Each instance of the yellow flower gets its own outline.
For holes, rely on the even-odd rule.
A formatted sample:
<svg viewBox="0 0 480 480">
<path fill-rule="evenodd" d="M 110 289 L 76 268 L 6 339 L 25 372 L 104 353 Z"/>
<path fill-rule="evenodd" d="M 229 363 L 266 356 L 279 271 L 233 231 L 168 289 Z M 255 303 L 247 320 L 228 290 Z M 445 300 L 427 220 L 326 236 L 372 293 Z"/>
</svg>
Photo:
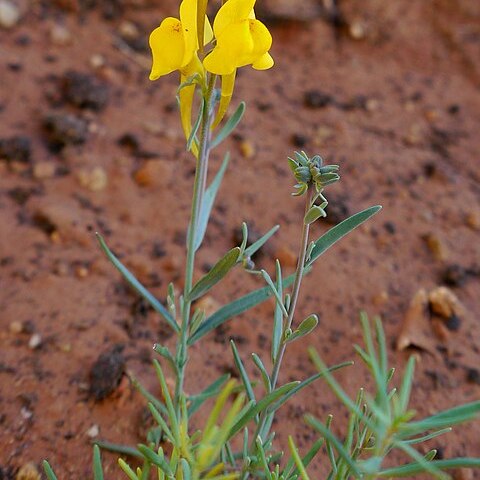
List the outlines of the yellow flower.
<svg viewBox="0 0 480 480">
<path fill-rule="evenodd" d="M 254 69 L 263 70 L 271 68 L 275 62 L 269 53 L 272 43 L 272 37 L 266 26 L 255 18 L 254 11 L 255 0 L 227 0 L 217 13 L 213 26 L 213 30 L 216 40 L 216 45 L 210 54 L 205 57 L 203 64 L 209 72 L 222 76 L 222 88 L 220 102 L 216 117 L 213 123 L 213 128 L 220 123 L 228 108 L 233 92 L 237 68 L 251 64 Z"/>
<path fill-rule="evenodd" d="M 202 78 L 204 74 L 204 69 L 198 57 L 199 43 L 198 37 L 197 0 L 183 0 L 180 6 L 180 19 L 169 17 L 165 18 L 160 25 L 150 35 L 149 42 L 153 58 L 150 80 L 155 80 L 176 70 L 180 71 L 181 76 L 180 83 L 184 83 L 188 77 L 198 73 Z M 179 96 L 181 120 L 185 136 L 188 139 L 192 130 L 191 115 L 196 84 L 180 87 Z M 206 15 L 203 29 L 204 44 L 209 43 L 213 37 L 212 29 Z M 192 150 L 196 157 L 198 151 L 197 146 L 193 143 Z"/>
<path fill-rule="evenodd" d="M 255 0 L 227 0 L 218 12 L 214 22 L 213 29 L 217 44 L 212 52 L 205 58 L 204 65 L 207 70 L 217 75 L 232 75 L 237 68 L 251 64 L 254 69 L 264 70 L 272 67 L 274 62 L 269 53 L 272 43 L 272 37 L 266 26 L 255 18 L 253 11 Z"/>
</svg>

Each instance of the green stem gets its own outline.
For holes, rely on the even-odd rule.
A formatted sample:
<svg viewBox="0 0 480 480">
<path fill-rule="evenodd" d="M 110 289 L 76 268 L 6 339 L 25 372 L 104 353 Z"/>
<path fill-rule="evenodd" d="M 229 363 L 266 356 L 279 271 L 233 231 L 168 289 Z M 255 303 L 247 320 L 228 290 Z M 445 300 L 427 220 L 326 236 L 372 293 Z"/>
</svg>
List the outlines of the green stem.
<svg viewBox="0 0 480 480">
<path fill-rule="evenodd" d="M 288 315 L 284 331 L 291 328 L 293 324 L 295 312 L 305 268 L 306 255 L 308 247 L 310 225 L 303 223 L 301 243 L 297 264 L 294 283 Z M 280 350 L 275 360 L 270 380 L 272 390 L 275 389 L 278 379 L 280 369 L 287 345 L 286 343 L 282 343 Z M 253 453 L 257 436 L 261 435 L 263 441 L 267 437 L 269 432 L 263 432 L 269 414 L 267 409 L 262 412 L 253 437 L 251 447 L 251 452 Z M 307 196 L 305 211 L 305 216 L 311 207 L 315 197 L 311 191 Z M 242 471 L 242 480 L 248 479 L 248 472 Z"/>
<path fill-rule="evenodd" d="M 211 146 L 211 125 L 213 118 L 212 100 L 216 78 L 216 75 L 211 75 L 209 81 L 207 89 L 203 93 L 205 101 L 205 105 L 202 116 L 198 158 L 197 157 L 192 203 L 191 215 L 188 232 L 187 251 L 184 291 L 184 299 L 188 298 L 188 295 L 192 288 L 196 253 L 195 244 L 196 233 L 206 187 L 207 176 L 208 172 L 208 164 Z M 183 389 L 185 374 L 185 368 L 188 358 L 187 345 L 191 306 L 192 301 L 184 300 L 182 312 L 182 322 L 177 347 L 176 358 L 178 370 L 174 399 L 174 403 L 178 416 L 180 412 L 180 399 Z"/>
</svg>

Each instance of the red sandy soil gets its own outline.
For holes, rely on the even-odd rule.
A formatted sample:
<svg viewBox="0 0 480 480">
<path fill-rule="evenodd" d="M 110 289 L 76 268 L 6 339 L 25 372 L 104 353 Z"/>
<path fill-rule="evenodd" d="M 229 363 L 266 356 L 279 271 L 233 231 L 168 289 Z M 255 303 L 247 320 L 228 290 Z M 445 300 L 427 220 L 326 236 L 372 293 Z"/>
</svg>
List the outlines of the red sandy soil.
<svg viewBox="0 0 480 480">
<path fill-rule="evenodd" d="M 149 83 L 147 35 L 165 15 L 177 14 L 176 2 L 97 2 L 45 1 L 19 4 L 22 16 L 14 27 L 0 32 L 0 257 L 0 478 L 13 478 L 22 465 L 48 458 L 61 479 L 90 479 L 92 425 L 99 428 L 98 438 L 132 445 L 143 440 L 145 403 L 121 374 L 126 369 L 159 394 L 151 363 L 153 342 L 174 344 L 167 325 L 133 294 L 99 250 L 93 232 L 100 231 L 117 254 L 159 298 L 164 299 L 169 281 L 181 288 L 185 229 L 188 219 L 194 165 L 185 151 L 175 103 L 176 75 Z M 256 263 L 272 272 L 274 258 L 281 257 L 286 271 L 293 271 L 304 202 L 291 196 L 293 181 L 285 158 L 298 148 L 323 155 L 327 162 L 341 164 L 342 181 L 327 190 L 331 223 L 373 204 L 383 204 L 382 213 L 326 254 L 305 281 L 298 317 L 318 311 L 321 324 L 310 340 L 329 365 L 354 358 L 352 344 L 361 342 L 359 311 L 382 315 L 390 346 L 390 361 L 402 371 L 410 351 L 396 352 L 395 346 L 409 302 L 419 289 L 449 284 L 466 311 L 427 333 L 431 349 L 415 349 L 418 361 L 412 405 L 422 415 L 480 398 L 479 352 L 480 348 L 480 136 L 480 3 L 470 0 L 381 1 L 357 2 L 339 1 L 339 10 L 306 19 L 296 18 L 294 2 L 281 2 L 287 12 L 268 11 L 276 66 L 270 72 L 240 71 L 234 102 L 245 99 L 249 108 L 236 136 L 220 148 L 213 158 L 213 171 L 228 148 L 233 155 L 197 265 L 197 277 L 236 241 L 238 227 L 245 221 L 259 234 L 280 223 L 281 229 Z M 268 359 L 272 304 L 268 302 L 195 345 L 187 389 L 193 393 L 221 373 L 234 370 L 227 339 L 235 338 L 244 359 L 254 350 Z M 301 421 L 307 411 L 322 418 L 338 411 L 335 422 L 342 426 L 344 414 L 323 383 L 318 383 L 282 409 L 277 426 L 280 443 L 292 432 L 302 450 L 315 435 Z M 428 448 L 439 447 L 444 457 L 480 454 L 479 421 L 429 443 Z M 90 372 L 100 353 L 119 350 L 114 392 L 98 402 L 92 394 Z M 221 304 L 262 283 L 241 270 L 232 273 L 224 289 L 213 289 L 210 303 Z M 281 381 L 304 378 L 314 370 L 307 358 L 305 343 L 297 342 L 289 348 Z M 338 378 L 351 394 L 367 380 L 364 370 L 358 365 L 338 373 Z M 104 454 L 106 478 L 121 478 L 114 455 Z M 315 237 L 332 225 L 322 221 L 314 230 Z M 458 478 L 480 478 L 479 473 L 457 472 Z M 59 122 L 68 122 L 66 133 L 58 130 Z"/>
</svg>

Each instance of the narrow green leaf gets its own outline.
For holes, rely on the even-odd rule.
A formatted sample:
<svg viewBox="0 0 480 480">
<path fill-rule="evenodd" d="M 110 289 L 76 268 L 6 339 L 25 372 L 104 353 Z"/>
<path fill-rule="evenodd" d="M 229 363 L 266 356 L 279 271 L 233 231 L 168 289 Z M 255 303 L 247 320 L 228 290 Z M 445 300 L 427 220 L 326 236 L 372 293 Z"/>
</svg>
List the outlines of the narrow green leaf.
<svg viewBox="0 0 480 480">
<path fill-rule="evenodd" d="M 201 102 L 197 118 L 192 128 L 192 130 L 187 141 L 186 146 L 186 150 L 189 151 L 192 149 L 192 144 L 197 142 L 196 137 L 197 134 L 201 124 L 202 120 L 204 114 L 205 102 L 203 98 L 201 98 Z"/>
<path fill-rule="evenodd" d="M 161 456 L 155 452 L 145 445 L 139 443 L 138 449 L 144 456 L 148 460 L 153 464 L 158 467 L 168 476 L 174 476 L 170 466 L 163 456 Z"/>
<path fill-rule="evenodd" d="M 300 475 L 303 480 L 310 480 L 305 468 L 305 467 L 299 454 L 294 443 L 292 436 L 289 435 L 288 439 L 289 447 L 296 465 L 298 471 Z"/>
<path fill-rule="evenodd" d="M 448 433 L 452 431 L 451 427 L 447 428 L 446 428 L 436 431 L 435 431 L 429 434 L 424 435 L 420 437 L 412 438 L 407 440 L 403 440 L 405 443 L 411 445 L 421 443 L 437 437 L 444 434 Z"/>
<path fill-rule="evenodd" d="M 283 336 L 283 318 L 281 306 L 276 302 L 274 312 L 274 320 L 272 336 L 271 351 L 271 356 L 272 364 L 274 364 L 276 360 L 280 347 Z M 276 263 L 276 281 L 275 286 L 278 292 L 280 297 L 283 298 L 283 286 L 281 265 L 277 258 Z"/>
<path fill-rule="evenodd" d="M 256 415 L 264 410 L 281 397 L 297 386 L 300 382 L 290 382 L 275 390 L 270 393 L 263 398 L 255 404 L 251 406 L 247 412 L 241 417 L 233 427 L 230 432 L 229 439 L 234 435 L 246 425 L 249 421 L 253 419 Z"/>
<path fill-rule="evenodd" d="M 214 203 L 228 165 L 230 156 L 228 152 L 225 156 L 221 166 L 214 178 L 212 182 L 206 190 L 203 198 L 202 207 L 197 224 L 194 247 L 195 252 L 199 248 L 203 240 Z"/>
<path fill-rule="evenodd" d="M 245 102 L 242 101 L 239 105 L 235 111 L 225 124 L 211 144 L 211 148 L 215 148 L 224 140 L 228 137 L 237 126 L 241 120 L 244 114 L 246 106 Z"/>
<path fill-rule="evenodd" d="M 96 235 L 100 246 L 110 261 L 117 269 L 131 286 L 151 305 L 154 310 L 158 312 L 177 333 L 180 331 L 180 328 L 174 319 L 163 305 L 149 292 L 117 258 L 109 249 L 101 235 L 97 233 Z"/>
<path fill-rule="evenodd" d="M 271 407 L 269 409 L 273 412 L 277 410 L 287 401 L 294 396 L 303 389 L 317 380 L 325 376 L 326 372 L 323 371 L 312 376 L 301 382 Z M 354 363 L 350 361 L 348 362 L 344 362 L 328 368 L 329 373 L 354 364 Z"/>
<path fill-rule="evenodd" d="M 292 342 L 309 334 L 315 329 L 318 324 L 318 318 L 316 314 L 312 314 L 304 319 L 296 330 L 284 340 L 288 343 Z"/>
<path fill-rule="evenodd" d="M 288 317 L 288 313 L 285 307 L 283 302 L 283 298 L 281 298 L 279 293 L 276 288 L 270 276 L 266 271 L 262 269 L 261 272 L 260 270 L 262 276 L 275 297 L 276 301 L 282 312 L 285 317 Z"/>
<path fill-rule="evenodd" d="M 45 459 L 42 464 L 46 475 L 48 480 L 58 480 L 56 476 L 48 462 Z"/>
<path fill-rule="evenodd" d="M 154 419 L 156 420 L 164 434 L 169 440 L 172 444 L 175 444 L 175 438 L 165 420 L 160 413 L 151 402 L 148 402 L 148 407 Z"/>
<path fill-rule="evenodd" d="M 230 342 L 234 358 L 234 361 L 239 371 L 241 379 L 246 391 L 248 399 L 255 401 L 255 396 L 253 390 L 253 388 L 247 373 L 236 346 L 233 340 L 230 340 Z"/>
<path fill-rule="evenodd" d="M 167 416 L 168 412 L 164 404 L 152 394 L 135 378 L 131 372 L 128 372 L 128 376 L 133 386 L 145 397 L 147 401 L 151 402 L 160 412 Z"/>
<path fill-rule="evenodd" d="M 269 393 L 271 390 L 271 384 L 269 376 L 265 367 L 261 359 L 256 353 L 252 353 L 252 358 L 255 365 L 256 365 L 260 372 L 266 393 Z"/>
<path fill-rule="evenodd" d="M 321 217 L 325 217 L 326 215 L 325 211 L 320 206 L 314 205 L 309 210 L 306 214 L 304 218 L 304 223 L 305 225 L 309 225 L 313 223 Z"/>
<path fill-rule="evenodd" d="M 410 400 L 410 396 L 413 383 L 413 379 L 415 366 L 415 359 L 412 355 L 408 360 L 407 365 L 404 372 L 401 385 L 398 396 L 398 410 L 397 415 L 406 412 Z"/>
<path fill-rule="evenodd" d="M 159 344 L 154 344 L 153 350 L 167 360 L 173 371 L 174 372 L 178 371 L 177 370 L 177 366 L 174 358 L 171 353 L 167 347 Z"/>
<path fill-rule="evenodd" d="M 201 406 L 206 400 L 217 395 L 226 381 L 230 378 L 230 374 L 224 374 L 204 389 L 203 391 L 196 395 L 191 396 L 189 399 L 189 406 L 188 411 L 189 417 L 193 415 Z"/>
<path fill-rule="evenodd" d="M 245 257 L 252 257 L 280 228 L 279 225 L 276 225 L 265 234 L 259 239 L 251 245 L 245 249 L 244 254 Z"/>
<path fill-rule="evenodd" d="M 193 301 L 201 297 L 207 292 L 223 278 L 224 278 L 229 271 L 234 267 L 240 254 L 240 247 L 235 247 L 225 254 L 212 268 L 207 274 L 194 285 L 188 296 L 188 301 Z"/>
<path fill-rule="evenodd" d="M 429 461 L 412 447 L 411 446 L 400 441 L 401 442 L 396 442 L 392 445 L 402 450 L 407 454 L 422 467 L 425 472 L 429 472 L 431 474 L 436 478 L 444 480 L 448 480 L 450 477 L 435 466 L 434 462 Z"/>
<path fill-rule="evenodd" d="M 137 475 L 136 474 L 126 462 L 121 458 L 118 458 L 118 463 L 120 467 L 128 477 L 131 480 L 139 480 Z"/>
<path fill-rule="evenodd" d="M 383 470 L 376 475 L 387 478 L 400 477 L 410 477 L 426 472 L 422 465 L 421 465 L 416 462 L 415 462 Z M 480 459 L 470 458 L 464 458 L 460 458 L 435 460 L 428 462 L 437 469 L 442 470 L 457 468 L 480 468 Z"/>
<path fill-rule="evenodd" d="M 96 443 L 93 447 L 93 466 L 94 480 L 102 480 L 104 479 L 99 446 Z"/>
<path fill-rule="evenodd" d="M 332 228 L 316 241 L 311 253 L 309 262 L 306 264 L 309 266 L 313 264 L 321 255 L 342 238 L 359 226 L 378 212 L 381 208 L 381 206 L 374 206 L 353 215 Z"/>
<path fill-rule="evenodd" d="M 318 431 L 335 449 L 339 455 L 348 466 L 352 474 L 357 478 L 361 478 L 361 473 L 355 463 L 351 458 L 348 452 L 344 449 L 342 444 L 340 442 L 330 430 L 330 429 L 310 415 L 306 416 L 306 422 Z"/>
<path fill-rule="evenodd" d="M 143 458 L 136 448 L 125 445 L 117 444 L 110 442 L 100 440 L 96 440 L 94 444 L 98 445 L 101 449 L 105 450 L 123 455 L 131 456 L 137 458 Z"/>
<path fill-rule="evenodd" d="M 208 333 L 232 318 L 258 305 L 268 299 L 272 294 L 270 287 L 264 287 L 248 294 L 222 307 L 209 317 L 205 321 L 189 339 L 187 344 L 191 345 Z M 283 287 L 285 288 L 293 284 L 295 276 L 291 275 L 283 281 Z"/>
</svg>

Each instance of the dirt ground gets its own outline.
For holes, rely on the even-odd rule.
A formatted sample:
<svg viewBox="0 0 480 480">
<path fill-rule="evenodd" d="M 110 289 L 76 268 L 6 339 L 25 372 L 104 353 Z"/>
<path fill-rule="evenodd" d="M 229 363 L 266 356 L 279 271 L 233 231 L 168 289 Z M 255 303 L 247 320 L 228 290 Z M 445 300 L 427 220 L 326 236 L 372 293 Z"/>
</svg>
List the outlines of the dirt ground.
<svg viewBox="0 0 480 480">
<path fill-rule="evenodd" d="M 294 184 L 285 158 L 297 148 L 341 165 L 342 181 L 328 190 L 329 219 L 313 229 L 316 236 L 350 214 L 377 203 L 383 205 L 382 213 L 326 254 L 305 281 L 299 316 L 318 311 L 321 325 L 311 340 L 329 365 L 354 358 L 352 344 L 362 342 L 358 318 L 360 310 L 382 316 L 389 340 L 391 361 L 401 373 L 410 352 L 419 358 L 412 403 L 420 416 L 480 398 L 480 162 L 479 158 L 480 82 L 480 3 L 471 0 L 369 1 L 306 2 L 307 14 L 290 0 L 263 4 L 263 14 L 273 33 L 275 68 L 265 73 L 243 68 L 238 79 L 235 102 L 246 99 L 248 108 L 238 133 L 214 154 L 213 171 L 228 148 L 233 158 L 215 208 L 205 246 L 199 253 L 198 276 L 238 240 L 238 228 L 244 220 L 259 234 L 280 223 L 280 231 L 256 260 L 258 265 L 272 271 L 275 257 L 281 258 L 286 271 L 293 271 L 303 207 L 302 201 L 289 195 Z M 91 441 L 96 438 L 132 445 L 142 440 L 148 422 L 143 399 L 130 386 L 123 372 L 130 372 L 159 394 L 151 363 L 153 342 L 173 344 L 168 326 L 131 291 L 101 253 L 93 235 L 98 230 L 122 260 L 162 300 L 170 280 L 182 287 L 185 233 L 193 178 L 193 163 L 185 151 L 175 103 L 176 74 L 149 83 L 148 34 L 164 16 L 177 14 L 176 2 L 145 0 L 19 0 L 17 16 L 0 33 L 0 479 L 12 479 L 24 464 L 48 458 L 61 479 L 91 479 Z M 234 370 L 227 339 L 234 337 L 244 358 L 254 350 L 268 358 L 272 303 L 267 303 L 211 334 L 192 350 L 193 366 L 186 388 L 193 393 L 219 374 Z M 445 285 L 463 306 L 456 314 L 427 320 L 425 331 L 412 333 L 414 349 L 395 350 L 409 305 L 417 291 Z M 338 411 L 338 403 L 320 382 L 284 408 L 276 426 L 281 443 L 293 429 L 301 449 L 315 436 L 301 421 L 307 411 L 324 419 L 327 413 Z M 428 443 L 445 457 L 480 454 L 479 421 Z M 215 306 L 262 284 L 240 269 L 231 275 L 224 290 L 213 289 L 209 301 Z M 281 380 L 301 379 L 313 372 L 303 343 L 297 342 L 290 347 Z M 338 373 L 338 378 L 352 394 L 366 380 L 360 364 Z M 92 366 L 106 351 L 112 382 L 92 384 Z M 121 478 L 114 455 L 104 454 L 106 478 Z M 479 472 L 459 472 L 456 478 L 480 478 Z M 342 426 L 344 411 L 339 411 L 335 421 Z"/>
</svg>

